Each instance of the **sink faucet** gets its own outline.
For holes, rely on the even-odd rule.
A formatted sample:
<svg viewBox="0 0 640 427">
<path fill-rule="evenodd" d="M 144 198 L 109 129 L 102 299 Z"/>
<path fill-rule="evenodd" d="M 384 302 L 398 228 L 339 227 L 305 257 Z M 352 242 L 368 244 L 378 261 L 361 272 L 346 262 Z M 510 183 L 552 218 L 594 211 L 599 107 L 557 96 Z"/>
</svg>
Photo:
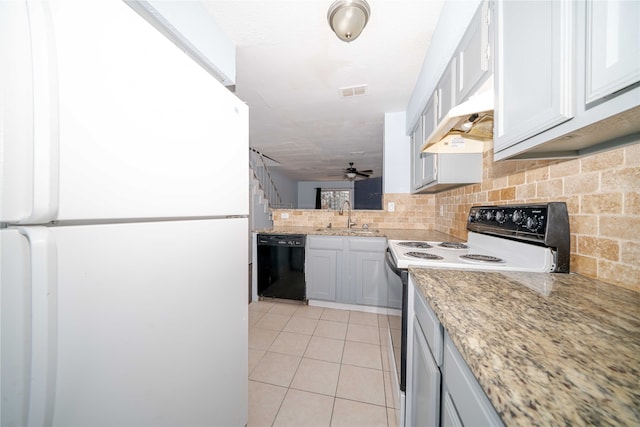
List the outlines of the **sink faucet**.
<svg viewBox="0 0 640 427">
<path fill-rule="evenodd" d="M 347 229 L 351 229 L 353 227 L 352 226 L 356 225 L 356 222 L 351 220 L 351 205 L 349 200 L 344 200 L 339 212 L 339 216 L 343 214 L 344 205 L 347 204 L 348 208 L 348 216 Z"/>
</svg>

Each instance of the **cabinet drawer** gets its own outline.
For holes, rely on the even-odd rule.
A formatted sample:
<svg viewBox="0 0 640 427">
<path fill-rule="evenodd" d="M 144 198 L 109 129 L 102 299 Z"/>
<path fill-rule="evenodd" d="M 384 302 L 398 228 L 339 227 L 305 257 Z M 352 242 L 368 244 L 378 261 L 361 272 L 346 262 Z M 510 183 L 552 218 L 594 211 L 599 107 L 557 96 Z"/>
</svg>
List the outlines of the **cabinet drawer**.
<svg viewBox="0 0 640 427">
<path fill-rule="evenodd" d="M 349 240 L 349 249 L 353 251 L 380 252 L 384 254 L 387 247 L 387 242 L 386 238 L 368 237 L 350 237 Z"/>
<path fill-rule="evenodd" d="M 439 367 L 441 366 L 443 361 L 443 328 L 434 312 L 430 308 L 420 291 L 416 288 L 415 292 L 414 305 L 415 315 L 425 336 L 434 359 Z"/>
<path fill-rule="evenodd" d="M 318 236 L 310 235 L 307 239 L 307 249 L 323 249 L 342 250 L 344 243 L 343 243 L 345 239 L 343 237 L 335 236 Z"/>
</svg>

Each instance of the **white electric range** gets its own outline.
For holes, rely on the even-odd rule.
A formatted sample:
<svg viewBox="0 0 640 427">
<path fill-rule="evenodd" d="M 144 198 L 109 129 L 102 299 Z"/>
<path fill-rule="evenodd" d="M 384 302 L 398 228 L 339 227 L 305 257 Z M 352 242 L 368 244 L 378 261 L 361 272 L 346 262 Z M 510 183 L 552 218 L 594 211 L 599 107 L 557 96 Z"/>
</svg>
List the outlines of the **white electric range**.
<svg viewBox="0 0 640 427">
<path fill-rule="evenodd" d="M 392 345 L 395 375 L 394 382 L 397 386 L 399 412 L 404 410 L 406 378 L 408 280 L 408 267 L 469 269 L 487 271 L 552 272 L 569 273 L 570 241 L 568 214 L 566 204 L 562 202 L 551 202 L 546 204 L 530 205 L 474 206 L 470 210 L 467 222 L 468 237 L 466 242 L 444 242 L 393 240 L 388 240 L 387 264 L 401 279 L 403 296 L 401 318 L 401 333 L 389 334 Z M 401 415 L 400 422 L 405 418 Z"/>
<path fill-rule="evenodd" d="M 549 203 L 544 205 L 488 206 L 472 207 L 467 222 L 468 238 L 466 242 L 435 242 L 392 240 L 388 242 L 392 265 L 398 269 L 405 269 L 411 266 L 438 268 L 540 272 L 569 272 L 569 226 L 565 203 Z"/>
<path fill-rule="evenodd" d="M 483 270 L 494 270 L 544 272 L 554 271 L 555 267 L 554 255 L 551 249 L 530 244 L 502 239 L 496 242 L 498 238 L 473 232 L 469 232 L 467 241 L 463 243 L 451 242 L 433 242 L 392 240 L 388 242 L 390 251 L 397 268 L 407 268 L 411 266 Z"/>
</svg>

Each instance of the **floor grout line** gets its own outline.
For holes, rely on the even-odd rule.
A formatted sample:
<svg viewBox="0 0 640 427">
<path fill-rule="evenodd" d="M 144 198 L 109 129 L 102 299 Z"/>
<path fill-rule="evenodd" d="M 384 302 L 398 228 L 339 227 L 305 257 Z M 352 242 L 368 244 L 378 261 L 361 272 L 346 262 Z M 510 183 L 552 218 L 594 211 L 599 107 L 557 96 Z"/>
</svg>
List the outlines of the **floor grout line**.
<svg viewBox="0 0 640 427">
<path fill-rule="evenodd" d="M 314 394 L 319 396 L 332 397 L 333 403 L 329 420 L 330 425 L 334 420 L 337 399 L 384 408 L 385 422 L 389 426 L 388 413 L 396 409 L 389 406 L 386 381 L 382 351 L 383 351 L 382 339 L 378 336 L 378 343 L 373 343 L 366 341 L 356 341 L 352 338 L 347 340 L 349 325 L 356 325 L 370 327 L 374 327 L 379 330 L 384 327 L 379 316 L 376 320 L 377 325 L 371 325 L 362 320 L 358 323 L 353 321 L 351 310 L 345 310 L 349 313 L 346 322 L 330 319 L 323 319 L 322 317 L 327 309 L 325 308 L 319 313 L 319 317 L 295 316 L 300 308 L 288 314 L 283 314 L 276 302 L 268 310 L 263 312 L 249 327 L 278 333 L 267 349 L 261 349 L 251 348 L 252 350 L 264 352 L 255 363 L 252 370 L 248 375 L 256 368 L 268 353 L 282 354 L 298 358 L 298 363 L 287 387 L 248 378 L 249 381 L 286 389 L 285 393 L 271 422 L 271 426 L 274 426 L 286 399 L 291 390 Z M 357 400 L 338 396 L 338 390 L 344 366 L 350 366 L 378 371 L 382 374 L 383 383 L 384 405 Z M 339 365 L 338 379 L 333 395 L 292 387 L 293 382 L 296 377 L 305 358 L 311 360 L 325 362 Z M 380 365 L 380 369 L 355 364 L 343 363 L 348 342 L 371 345 L 377 347 L 377 358 Z M 337 341 L 342 344 L 339 362 L 317 358 L 305 356 L 314 337 Z M 309 337 L 301 356 L 271 350 L 277 339 L 284 332 Z M 347 329 L 343 338 L 326 337 L 315 335 L 321 320 L 346 324 Z M 310 335 L 298 332 L 284 330 L 294 317 L 304 318 L 317 321 Z M 282 316 L 287 316 L 287 320 L 279 330 L 259 327 L 259 321 L 267 313 L 276 314 Z"/>
</svg>

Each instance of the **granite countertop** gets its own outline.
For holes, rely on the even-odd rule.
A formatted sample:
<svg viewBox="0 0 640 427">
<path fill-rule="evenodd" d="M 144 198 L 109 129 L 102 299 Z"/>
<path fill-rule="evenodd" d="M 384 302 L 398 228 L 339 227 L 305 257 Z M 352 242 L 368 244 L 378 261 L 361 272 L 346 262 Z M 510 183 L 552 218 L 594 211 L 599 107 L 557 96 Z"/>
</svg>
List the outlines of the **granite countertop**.
<svg viewBox="0 0 640 427">
<path fill-rule="evenodd" d="M 314 235 L 337 236 L 368 237 L 385 237 L 389 240 L 406 240 L 429 241 L 443 242 L 444 241 L 462 241 L 445 233 L 431 230 L 403 229 L 380 229 L 372 227 L 371 229 L 356 228 L 349 230 L 345 228 L 292 227 L 279 227 L 272 229 L 255 230 L 256 233 L 265 234 L 295 234 Z"/>
<path fill-rule="evenodd" d="M 544 274 L 505 272 L 484 272 L 460 270 L 414 268 L 409 269 L 417 286 L 424 295 L 507 426 L 554 425 L 640 425 L 640 293 L 617 287 L 575 274 Z"/>
</svg>

